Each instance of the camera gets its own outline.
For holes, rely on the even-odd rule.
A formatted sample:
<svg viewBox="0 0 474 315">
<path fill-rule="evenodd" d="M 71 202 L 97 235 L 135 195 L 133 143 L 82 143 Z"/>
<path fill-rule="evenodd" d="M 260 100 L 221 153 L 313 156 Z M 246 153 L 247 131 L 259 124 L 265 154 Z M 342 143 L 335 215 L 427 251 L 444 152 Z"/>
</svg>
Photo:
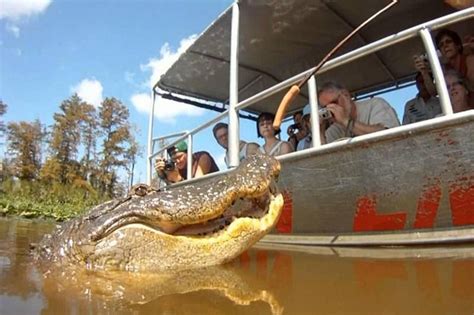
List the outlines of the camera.
<svg viewBox="0 0 474 315">
<path fill-rule="evenodd" d="M 173 160 L 169 159 L 167 160 L 165 160 L 164 163 L 165 163 L 164 168 L 166 171 L 171 171 L 175 169 L 175 162 Z"/>
<path fill-rule="evenodd" d="M 301 131 L 301 125 L 300 123 L 297 123 L 293 124 L 288 127 L 288 131 L 287 131 L 290 136 L 294 134 L 299 132 L 300 129 Z"/>
<path fill-rule="evenodd" d="M 327 109 L 323 107 L 318 110 L 318 112 L 320 120 L 326 120 L 332 117 L 332 113 Z"/>
<path fill-rule="evenodd" d="M 422 54 L 418 57 L 425 62 L 428 62 L 428 57 L 426 53 Z"/>
</svg>

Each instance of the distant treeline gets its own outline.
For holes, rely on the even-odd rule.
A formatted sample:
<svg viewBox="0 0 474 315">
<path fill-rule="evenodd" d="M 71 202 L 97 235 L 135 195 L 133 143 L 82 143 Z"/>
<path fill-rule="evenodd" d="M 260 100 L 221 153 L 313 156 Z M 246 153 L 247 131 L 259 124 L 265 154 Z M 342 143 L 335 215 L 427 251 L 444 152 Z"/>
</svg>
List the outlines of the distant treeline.
<svg viewBox="0 0 474 315">
<path fill-rule="evenodd" d="M 54 122 L 52 126 L 44 126 L 40 120 L 3 123 L 1 119 L 8 109 L 8 105 L 0 101 L 0 136 L 6 149 L 0 168 L 1 187 L 0 194 L 0 212 L 34 216 L 47 216 L 61 219 L 73 216 L 102 201 L 125 194 L 128 184 L 133 181 L 134 166 L 140 150 L 134 137 L 132 127 L 129 122 L 129 111 L 117 98 L 106 98 L 97 109 L 92 105 L 85 102 L 75 94 L 61 103 L 58 111 L 53 116 Z M 120 180 L 119 174 L 128 174 L 127 183 Z"/>
</svg>

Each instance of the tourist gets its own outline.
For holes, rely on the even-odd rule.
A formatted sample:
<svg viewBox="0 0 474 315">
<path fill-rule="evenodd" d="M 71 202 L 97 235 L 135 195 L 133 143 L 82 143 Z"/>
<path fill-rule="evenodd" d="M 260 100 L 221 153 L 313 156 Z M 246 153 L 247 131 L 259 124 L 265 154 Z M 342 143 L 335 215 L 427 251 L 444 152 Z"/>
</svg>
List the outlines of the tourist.
<svg viewBox="0 0 474 315">
<path fill-rule="evenodd" d="M 439 100 L 436 96 L 432 96 L 428 91 L 424 83 L 424 77 L 421 72 L 417 72 L 415 79 L 418 92 L 415 98 L 412 99 L 407 102 L 404 107 L 403 124 L 408 124 L 425 120 L 430 119 L 442 114 L 441 106 Z"/>
<path fill-rule="evenodd" d="M 342 138 L 353 137 L 370 133 L 394 127 L 399 126 L 399 122 L 395 111 L 384 99 L 376 97 L 361 101 L 352 101 L 349 91 L 341 85 L 335 82 L 328 82 L 322 85 L 318 93 L 318 98 L 320 107 L 325 108 L 332 113 L 331 121 L 333 123 L 325 129 L 321 134 L 321 143 L 329 143 Z M 320 123 L 326 123 L 323 119 Z"/>
<path fill-rule="evenodd" d="M 263 137 L 265 141 L 264 145 L 260 147 L 260 151 L 271 156 L 277 156 L 285 154 L 294 151 L 294 149 L 290 143 L 286 141 L 279 140 L 276 136 L 280 133 L 281 130 L 275 131 L 273 127 L 273 123 L 275 116 L 274 114 L 266 112 L 262 112 L 258 117 L 257 122 L 257 133 L 258 137 Z"/>
<path fill-rule="evenodd" d="M 185 141 L 180 141 L 174 146 L 167 149 L 168 154 L 171 158 L 171 160 L 167 161 L 161 158 L 156 159 L 155 168 L 159 177 L 168 183 L 175 183 L 187 179 L 187 145 Z M 219 171 L 218 167 L 211 155 L 205 151 L 200 151 L 192 154 L 192 178 L 197 178 L 206 174 Z"/>
<path fill-rule="evenodd" d="M 452 106 L 453 112 L 455 113 L 468 110 L 470 109 L 474 109 L 474 104 L 469 102 L 471 101 L 470 92 L 467 88 L 467 85 L 465 81 L 459 73 L 452 69 L 446 71 L 444 75 Z"/>
<path fill-rule="evenodd" d="M 229 162 L 228 139 L 228 124 L 224 123 L 217 123 L 213 128 L 213 134 L 218 144 L 222 146 L 226 151 L 225 162 L 227 166 L 229 166 Z M 253 142 L 249 143 L 241 140 L 239 143 L 239 161 L 243 160 L 248 156 L 254 154 L 258 152 L 259 146 L 258 144 Z"/>
</svg>

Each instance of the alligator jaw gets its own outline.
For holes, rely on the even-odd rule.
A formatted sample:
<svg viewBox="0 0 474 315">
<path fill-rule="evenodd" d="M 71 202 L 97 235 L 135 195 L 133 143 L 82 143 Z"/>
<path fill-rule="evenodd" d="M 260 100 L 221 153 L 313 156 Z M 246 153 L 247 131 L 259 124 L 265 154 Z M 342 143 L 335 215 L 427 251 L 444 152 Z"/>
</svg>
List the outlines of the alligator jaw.
<svg viewBox="0 0 474 315">
<path fill-rule="evenodd" d="M 253 245 L 265 235 L 276 225 L 283 207 L 283 196 L 279 194 L 271 197 L 268 206 L 268 212 L 261 218 L 240 217 L 235 219 L 225 228 L 214 233 L 202 236 L 188 235 L 173 235 L 167 234 L 142 224 L 131 224 L 120 228 L 96 244 L 94 253 L 87 257 L 86 265 L 96 269 L 137 271 L 142 272 L 157 272 L 172 269 L 177 270 L 199 268 L 205 266 L 221 264 L 232 260 Z"/>
</svg>

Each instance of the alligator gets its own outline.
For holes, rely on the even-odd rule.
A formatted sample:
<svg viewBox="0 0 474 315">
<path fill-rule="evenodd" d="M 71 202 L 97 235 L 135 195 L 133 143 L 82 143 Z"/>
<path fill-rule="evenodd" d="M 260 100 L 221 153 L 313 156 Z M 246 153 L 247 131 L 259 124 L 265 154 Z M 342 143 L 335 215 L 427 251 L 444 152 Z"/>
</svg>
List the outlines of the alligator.
<svg viewBox="0 0 474 315">
<path fill-rule="evenodd" d="M 87 214 L 63 223 L 51 234 L 46 235 L 36 247 L 34 256 L 37 261 L 55 265 L 80 264 L 91 270 L 121 270 L 137 272 L 150 272 L 174 269 L 181 270 L 221 264 L 232 260 L 254 244 L 271 230 L 276 224 L 283 206 L 283 196 L 278 192 L 275 181 L 280 173 L 280 163 L 274 158 L 260 153 L 246 159 L 235 169 L 204 180 L 170 186 L 163 189 L 156 189 L 143 184 L 134 186 L 126 197 L 106 202 L 91 209 Z"/>
</svg>

